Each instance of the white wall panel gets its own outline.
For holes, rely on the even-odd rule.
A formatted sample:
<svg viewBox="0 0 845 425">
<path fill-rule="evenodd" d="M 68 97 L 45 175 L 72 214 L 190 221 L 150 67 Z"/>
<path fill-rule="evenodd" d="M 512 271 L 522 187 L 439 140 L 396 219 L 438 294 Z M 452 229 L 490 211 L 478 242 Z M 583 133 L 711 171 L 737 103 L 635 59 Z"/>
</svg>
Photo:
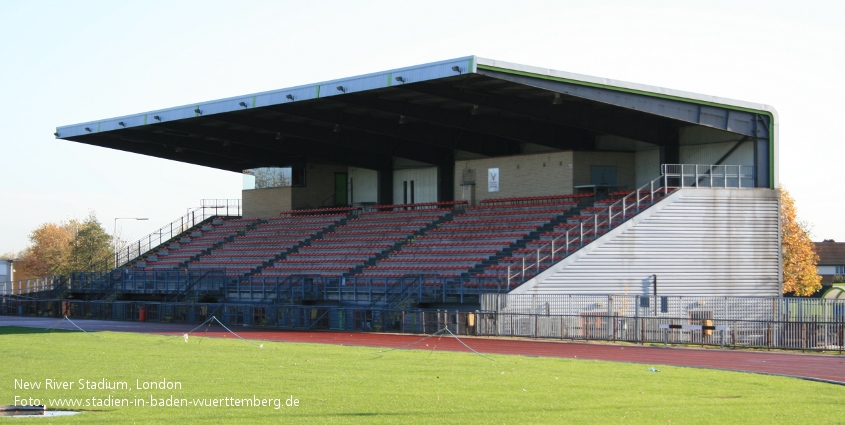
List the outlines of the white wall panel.
<svg viewBox="0 0 845 425">
<path fill-rule="evenodd" d="M 437 202 L 437 167 L 425 168 L 394 170 L 393 175 L 393 203 L 398 204 L 402 203 L 404 198 L 404 182 L 408 182 L 410 192 L 410 181 L 414 182 L 414 203 Z M 410 193 L 408 196 L 408 202 L 410 202 Z"/>
<path fill-rule="evenodd" d="M 374 202 L 378 202 L 378 171 L 361 168 L 350 167 L 348 171 L 348 176 L 349 182 L 348 187 L 352 196 L 350 198 L 350 203 Z"/>
</svg>

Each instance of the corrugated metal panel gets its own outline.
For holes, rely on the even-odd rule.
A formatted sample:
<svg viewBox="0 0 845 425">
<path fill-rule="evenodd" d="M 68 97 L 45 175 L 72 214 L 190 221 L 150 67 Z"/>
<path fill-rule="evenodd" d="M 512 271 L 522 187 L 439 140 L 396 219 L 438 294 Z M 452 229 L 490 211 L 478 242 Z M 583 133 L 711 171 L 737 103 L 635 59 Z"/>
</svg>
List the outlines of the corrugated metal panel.
<svg viewBox="0 0 845 425">
<path fill-rule="evenodd" d="M 350 167 L 348 171 L 348 186 L 351 193 L 350 203 L 374 202 L 378 203 L 378 172 L 374 170 Z"/>
<path fill-rule="evenodd" d="M 476 66 L 500 68 L 511 71 L 533 74 L 540 76 L 546 76 L 557 79 L 570 80 L 580 82 L 587 86 L 591 85 L 612 87 L 635 92 L 651 93 L 655 95 L 694 100 L 698 102 L 703 102 L 769 112 L 775 117 L 775 127 L 779 124 L 776 110 L 768 105 L 761 104 L 678 90 L 593 76 L 538 67 L 479 57 L 475 57 Z M 725 118 L 721 119 L 724 123 Z"/>
<path fill-rule="evenodd" d="M 680 162 L 686 164 L 703 164 L 754 165 L 753 150 L 753 145 L 750 141 L 742 143 L 737 148 L 736 146 L 742 137 L 735 134 L 721 130 L 704 127 L 685 127 L 680 129 L 679 139 L 680 145 Z M 732 150 L 731 154 L 720 163 L 717 162 Z M 723 141 L 714 143 L 714 139 Z"/>
<path fill-rule="evenodd" d="M 382 88 L 404 83 L 397 82 L 395 78 L 401 76 L 405 84 L 449 77 L 457 75 L 453 68 L 457 67 L 460 73 L 475 72 L 476 57 L 470 56 L 431 63 L 313 84 L 211 101 L 102 120 L 59 127 L 57 128 L 58 138 L 65 138 L 144 125 L 228 112 L 300 101 Z M 342 91 L 337 87 L 343 87 Z"/>
<path fill-rule="evenodd" d="M 635 154 L 635 169 L 636 187 L 641 187 L 660 175 L 660 153 L 659 149 L 653 149 L 651 150 L 637 151 Z"/>
<path fill-rule="evenodd" d="M 393 203 L 403 203 L 404 195 L 404 182 L 408 182 L 409 189 L 410 191 L 410 182 L 414 181 L 414 203 L 437 202 L 437 167 L 426 168 L 394 170 L 393 175 Z M 410 193 L 408 196 L 408 202 L 410 202 Z"/>
<path fill-rule="evenodd" d="M 750 167 L 754 165 L 753 156 L 753 144 L 750 142 L 743 142 L 737 147 L 736 146 L 737 142 L 722 142 L 724 143 L 706 144 L 680 147 L 680 158 L 682 163 L 687 164 L 715 164 L 734 148 L 736 147 L 730 155 L 723 159 L 718 165 L 745 165 Z"/>
<path fill-rule="evenodd" d="M 658 275 L 659 294 L 670 295 L 777 296 L 780 290 L 779 275 L 780 247 L 778 237 L 779 222 L 777 191 L 763 189 L 682 189 L 647 211 L 622 225 L 517 289 L 515 293 L 548 294 L 608 294 L 649 295 L 652 275 Z"/>
</svg>

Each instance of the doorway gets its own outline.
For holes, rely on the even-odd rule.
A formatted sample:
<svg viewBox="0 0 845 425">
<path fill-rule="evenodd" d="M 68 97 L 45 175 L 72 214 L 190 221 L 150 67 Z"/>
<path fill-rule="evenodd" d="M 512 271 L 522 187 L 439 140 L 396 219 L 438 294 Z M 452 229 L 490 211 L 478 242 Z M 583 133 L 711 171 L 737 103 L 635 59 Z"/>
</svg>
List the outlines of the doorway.
<svg viewBox="0 0 845 425">
<path fill-rule="evenodd" d="M 334 206 L 343 206 L 348 205 L 348 173 L 342 172 L 344 173 L 337 172 L 333 174 L 335 174 L 334 196 Z"/>
</svg>

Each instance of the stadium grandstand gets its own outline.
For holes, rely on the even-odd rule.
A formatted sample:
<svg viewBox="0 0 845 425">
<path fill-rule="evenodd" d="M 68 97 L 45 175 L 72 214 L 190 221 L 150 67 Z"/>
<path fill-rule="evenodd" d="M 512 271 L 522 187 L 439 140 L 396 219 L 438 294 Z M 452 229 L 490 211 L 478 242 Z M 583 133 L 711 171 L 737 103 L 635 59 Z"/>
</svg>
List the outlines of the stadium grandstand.
<svg viewBox="0 0 845 425">
<path fill-rule="evenodd" d="M 76 275 L 66 291 L 81 299 L 251 303 L 264 306 L 343 305 L 407 309 L 434 308 L 478 309 L 482 294 L 587 295 L 607 294 L 648 295 L 659 286 L 662 296 L 779 296 L 781 291 L 776 112 L 769 106 L 504 62 L 472 56 L 348 78 L 60 127 L 55 132 L 59 139 L 242 173 L 246 186 L 234 212 L 212 214 L 180 225 L 166 238 L 125 253 L 110 272 Z"/>
</svg>

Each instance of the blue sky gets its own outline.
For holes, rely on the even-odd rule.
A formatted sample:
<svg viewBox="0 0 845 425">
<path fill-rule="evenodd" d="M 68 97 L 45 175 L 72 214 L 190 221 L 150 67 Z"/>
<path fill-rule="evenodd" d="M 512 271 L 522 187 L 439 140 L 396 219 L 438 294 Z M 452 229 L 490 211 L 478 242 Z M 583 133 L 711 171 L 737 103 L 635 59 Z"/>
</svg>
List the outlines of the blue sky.
<svg viewBox="0 0 845 425">
<path fill-rule="evenodd" d="M 96 1 L 0 1 L 0 134 L 2 185 L 0 192 L 0 255 L 27 247 L 29 233 L 42 223 L 84 218 L 93 211 L 110 232 L 116 217 L 147 217 L 148 221 L 119 221 L 120 234 L 133 241 L 181 216 L 202 199 L 240 198 L 241 175 L 60 140 L 53 138 L 55 127 L 243 94 L 264 91 L 463 56 L 471 55 L 772 105 L 780 112 L 780 177 L 797 201 L 800 217 L 811 225 L 814 241 L 829 237 L 845 242 L 845 229 L 841 219 L 845 198 L 839 185 L 845 148 L 839 128 L 845 94 L 842 71 L 845 60 L 845 7 L 842 2 L 710 1 L 426 1 L 422 2 L 370 1 L 156 1 L 134 2 Z"/>
</svg>

